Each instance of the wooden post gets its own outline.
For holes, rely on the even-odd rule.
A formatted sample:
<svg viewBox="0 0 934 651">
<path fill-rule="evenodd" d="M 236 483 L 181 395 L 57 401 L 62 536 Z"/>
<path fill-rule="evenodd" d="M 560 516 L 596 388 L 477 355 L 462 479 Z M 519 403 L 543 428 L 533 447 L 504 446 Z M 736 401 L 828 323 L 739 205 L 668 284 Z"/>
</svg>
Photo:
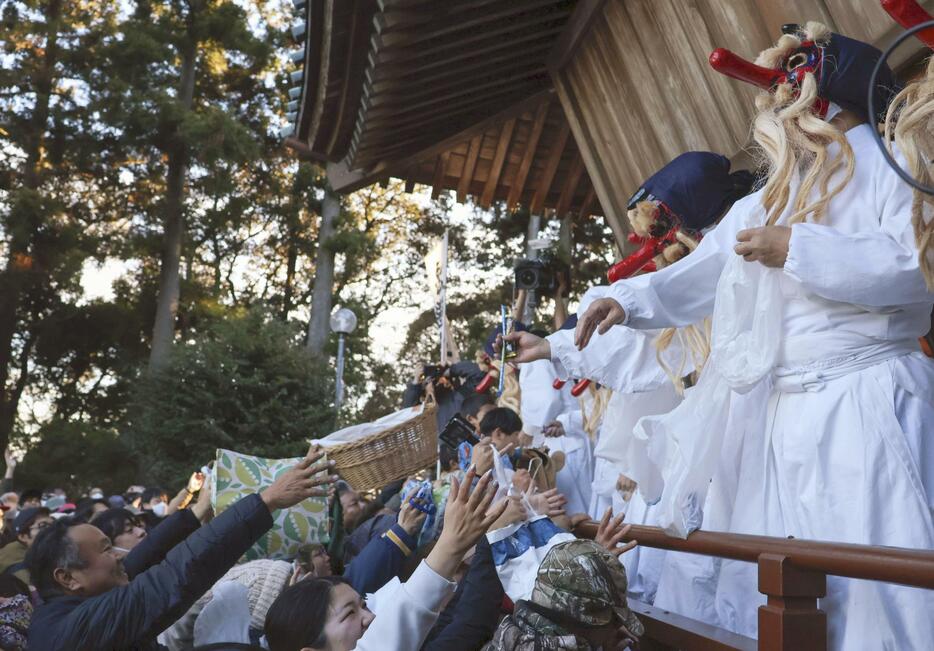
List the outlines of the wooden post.
<svg viewBox="0 0 934 651">
<path fill-rule="evenodd" d="M 827 627 L 826 614 L 817 608 L 817 599 L 826 595 L 826 574 L 798 569 L 792 565 L 789 557 L 778 554 L 761 554 L 758 559 L 759 575 L 759 591 L 768 597 L 768 604 L 760 607 L 758 613 L 759 651 L 825 651 L 827 647 Z"/>
</svg>

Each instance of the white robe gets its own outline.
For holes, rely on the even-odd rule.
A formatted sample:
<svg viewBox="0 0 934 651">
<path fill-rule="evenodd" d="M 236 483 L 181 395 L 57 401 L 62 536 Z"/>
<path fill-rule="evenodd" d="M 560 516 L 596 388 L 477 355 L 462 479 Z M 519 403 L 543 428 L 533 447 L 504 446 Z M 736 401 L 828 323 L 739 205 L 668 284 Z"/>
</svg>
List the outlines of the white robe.
<svg viewBox="0 0 934 651">
<path fill-rule="evenodd" d="M 591 484 L 593 476 L 593 468 L 591 442 L 582 426 L 579 402 L 569 394 L 570 387 L 566 386 L 559 390 L 554 389 L 553 383 L 557 376 L 553 364 L 547 360 L 538 360 L 534 362 L 520 364 L 521 415 L 525 431 L 533 436 L 535 446 L 545 445 L 551 451 L 562 451 L 565 456 L 565 465 L 556 475 L 557 488 L 568 500 L 565 509 L 569 514 L 586 513 L 591 500 Z M 555 421 L 561 422 L 565 429 L 565 436 L 545 439 L 540 433 L 544 426 Z"/>
<path fill-rule="evenodd" d="M 613 393 L 603 418 L 595 451 L 595 466 L 593 488 L 589 513 L 596 521 L 601 518 L 607 507 L 612 507 L 614 514 L 625 513 L 627 523 L 656 526 L 654 509 L 645 503 L 638 491 L 626 502 L 616 487 L 619 474 L 632 475 L 632 466 L 642 455 L 633 448 L 632 430 L 637 421 L 644 416 L 665 413 L 677 406 L 681 399 L 668 375 L 658 362 L 654 340 L 658 333 L 654 331 L 640 331 L 627 328 L 613 328 L 604 335 L 595 335 L 594 341 L 582 351 L 576 349 L 571 331 L 561 331 L 548 336 L 552 358 L 559 376 L 563 379 L 569 376 L 586 377 L 611 389 Z M 659 578 L 666 555 L 665 550 L 638 547 L 623 555 L 621 559 L 626 569 L 629 595 L 633 598 L 650 604 L 654 601 Z M 681 365 L 682 349 L 676 338 L 662 356 L 669 368 L 676 369 Z M 694 367 L 682 368 L 683 373 L 690 373 Z"/>
<path fill-rule="evenodd" d="M 705 506 L 703 527 L 741 533 L 925 549 L 934 549 L 934 365 L 918 351 L 917 339 L 929 329 L 932 297 L 920 273 L 910 218 L 911 192 L 885 163 L 865 124 L 846 132 L 856 157 L 855 177 L 831 202 L 822 224 L 794 224 L 781 282 L 783 335 L 774 372 L 745 396 L 733 392 L 723 454 L 739 461 L 734 466 L 720 459 Z M 687 325 L 712 312 L 717 283 L 736 242 L 736 232 L 751 211 L 761 210 L 761 190 L 736 203 L 720 225 L 686 258 L 658 272 L 614 283 L 609 294 L 626 310 L 628 327 L 653 328 Z M 828 613 L 830 649 L 928 649 L 934 634 L 934 592 L 888 584 L 828 577 L 828 594 L 820 606 Z M 679 575 L 669 562 L 662 577 L 656 604 L 751 636 L 757 632 L 756 607 L 765 600 L 757 591 L 755 565 L 726 561 L 704 561 L 704 577 L 694 569 L 680 573 L 680 580 L 666 581 L 666 574 Z"/>
</svg>

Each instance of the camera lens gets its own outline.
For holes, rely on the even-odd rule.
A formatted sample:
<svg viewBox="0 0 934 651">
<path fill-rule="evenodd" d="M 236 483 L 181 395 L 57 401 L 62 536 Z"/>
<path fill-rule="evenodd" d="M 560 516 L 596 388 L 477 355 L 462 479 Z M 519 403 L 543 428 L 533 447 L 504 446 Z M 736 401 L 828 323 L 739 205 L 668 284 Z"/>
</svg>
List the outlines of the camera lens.
<svg viewBox="0 0 934 651">
<path fill-rule="evenodd" d="M 523 269 L 518 272 L 516 276 L 516 284 L 523 289 L 531 289 L 536 287 L 538 279 L 538 274 L 536 270 L 530 269 Z"/>
</svg>

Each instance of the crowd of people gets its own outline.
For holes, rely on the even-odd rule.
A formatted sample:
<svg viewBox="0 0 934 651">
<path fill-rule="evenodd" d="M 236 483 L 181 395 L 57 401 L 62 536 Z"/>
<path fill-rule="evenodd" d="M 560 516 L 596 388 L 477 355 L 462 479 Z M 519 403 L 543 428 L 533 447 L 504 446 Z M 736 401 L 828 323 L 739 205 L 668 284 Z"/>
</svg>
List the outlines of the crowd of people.
<svg viewBox="0 0 934 651">
<path fill-rule="evenodd" d="M 523 322 L 526 294 L 519 291 L 510 322 L 494 327 L 477 359 L 439 367 L 418 364 L 404 398 L 407 407 L 434 395 L 440 431 L 466 422 L 440 445 L 440 464 L 365 495 L 343 481 L 318 445 L 270 484 L 215 514 L 209 473 L 197 473 L 173 498 L 162 489 L 133 486 L 119 496 L 92 487 L 76 501 L 54 486 L 13 492 L 15 459 L 7 453 L 0 555 L 0 649 L 45 651 L 128 649 L 318 651 L 382 650 L 603 651 L 638 647 L 644 626 L 628 604 L 634 599 L 730 631 L 755 636 L 759 595 L 754 565 L 634 546 L 627 536 L 631 523 L 659 526 L 675 537 L 708 530 L 934 550 L 934 365 L 918 342 L 930 330 L 934 289 L 934 234 L 930 199 L 901 181 L 876 147 L 871 130 L 885 120 L 901 160 L 917 177 L 931 179 L 930 122 L 896 118 L 932 113 L 934 66 L 900 94 L 892 72 L 881 66 L 875 104 L 891 110 L 870 115 L 867 104 L 868 75 L 880 56 L 876 49 L 810 23 L 792 27 L 753 64 L 722 54 L 712 60 L 717 69 L 747 82 L 766 79 L 752 131 L 766 162 L 758 174 L 733 170 L 725 156 L 710 152 L 684 153 L 647 179 L 629 201 L 630 226 L 652 255 L 624 260 L 611 274 L 615 282 L 587 290 L 569 316 L 566 279 L 557 285 L 554 320 L 544 331 Z M 831 577 L 821 607 L 828 613 L 828 645 L 834 649 L 923 649 L 934 639 L 934 592 L 901 586 Z M 327 542 L 309 540 L 290 561 L 266 558 L 244 562 L 243 555 L 274 526 L 273 514 L 312 497 L 327 498 L 332 515 Z M 587 519 L 600 523 L 593 541 L 574 535 Z"/>
</svg>

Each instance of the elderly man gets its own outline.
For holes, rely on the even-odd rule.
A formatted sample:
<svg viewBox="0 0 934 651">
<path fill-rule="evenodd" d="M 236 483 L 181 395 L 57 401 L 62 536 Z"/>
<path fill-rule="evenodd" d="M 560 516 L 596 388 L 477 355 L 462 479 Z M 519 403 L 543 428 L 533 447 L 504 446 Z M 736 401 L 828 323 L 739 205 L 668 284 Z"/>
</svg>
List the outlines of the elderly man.
<svg viewBox="0 0 934 651">
<path fill-rule="evenodd" d="M 36 539 L 27 556 L 27 564 L 34 584 L 46 602 L 36 610 L 29 631 L 29 647 L 46 651 L 62 650 L 121 649 L 149 650 L 160 649 L 155 637 L 177 619 L 228 570 L 273 524 L 271 512 L 290 507 L 311 496 L 327 494 L 327 486 L 337 478 L 323 473 L 333 464 L 318 461 L 324 453 L 310 451 L 309 456 L 284 473 L 264 491 L 241 499 L 212 521 L 196 531 L 161 559 L 153 559 L 146 570 L 129 579 L 107 536 L 93 525 L 62 519 L 47 527 Z"/>
</svg>

